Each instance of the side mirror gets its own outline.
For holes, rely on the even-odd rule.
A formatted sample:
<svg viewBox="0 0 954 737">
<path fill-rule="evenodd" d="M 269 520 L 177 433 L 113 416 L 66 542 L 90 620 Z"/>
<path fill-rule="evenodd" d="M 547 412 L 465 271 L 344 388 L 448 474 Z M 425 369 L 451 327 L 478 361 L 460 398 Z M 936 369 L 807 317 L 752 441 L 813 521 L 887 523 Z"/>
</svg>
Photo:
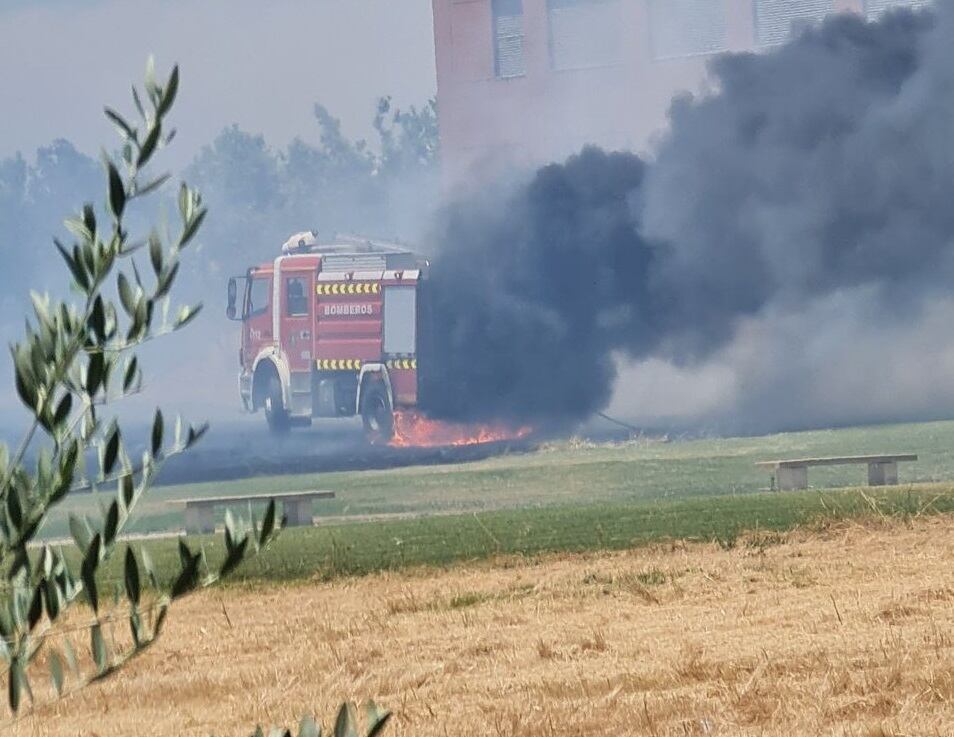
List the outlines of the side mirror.
<svg viewBox="0 0 954 737">
<path fill-rule="evenodd" d="M 232 320 L 236 319 L 237 284 L 235 277 L 231 277 L 228 282 L 227 293 L 228 303 L 226 313 L 228 319 Z"/>
</svg>

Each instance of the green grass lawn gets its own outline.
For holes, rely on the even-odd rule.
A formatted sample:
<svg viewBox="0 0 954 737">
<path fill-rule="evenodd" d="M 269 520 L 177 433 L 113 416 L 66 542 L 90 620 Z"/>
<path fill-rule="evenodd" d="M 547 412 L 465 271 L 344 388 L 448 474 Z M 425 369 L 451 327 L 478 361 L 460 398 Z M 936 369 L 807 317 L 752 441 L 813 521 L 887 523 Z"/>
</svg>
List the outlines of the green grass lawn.
<svg viewBox="0 0 954 737">
<path fill-rule="evenodd" d="M 597 446 L 557 443 L 530 454 L 503 456 L 467 464 L 405 468 L 392 470 L 253 478 L 247 480 L 154 488 L 140 506 L 130 532 L 176 531 L 182 524 L 182 508 L 167 505 L 168 500 L 213 495 L 276 493 L 306 489 L 328 489 L 337 492 L 337 499 L 315 503 L 316 514 L 329 519 L 381 514 L 406 513 L 412 515 L 485 512 L 499 510 L 572 505 L 612 504 L 713 495 L 753 494 L 770 487 L 770 473 L 753 465 L 756 461 L 784 457 L 902 452 L 918 452 L 920 461 L 900 465 L 901 483 L 954 481 L 954 421 L 782 434 L 762 437 L 665 442 L 651 441 Z M 814 488 L 835 488 L 865 483 L 865 465 L 810 469 L 809 480 Z M 77 495 L 55 511 L 44 533 L 51 536 L 66 535 L 68 512 L 95 513 L 106 494 Z"/>
<path fill-rule="evenodd" d="M 598 503 L 582 506 L 557 506 L 334 525 L 286 529 L 273 546 L 237 571 L 236 581 L 278 581 L 314 577 L 324 579 L 418 566 L 440 566 L 501 555 L 532 556 L 545 553 L 624 549 L 662 540 L 714 541 L 725 547 L 735 546 L 741 533 L 786 531 L 805 524 L 816 524 L 868 517 L 908 519 L 924 514 L 954 512 L 954 484 L 871 490 L 851 489 L 663 499 L 625 503 Z M 170 578 L 177 567 L 177 541 L 170 538 L 146 542 L 158 569 Z M 213 569 L 223 560 L 222 535 L 187 538 L 190 547 L 202 546 Z M 119 583 L 118 559 L 105 572 L 105 578 Z M 772 540 L 771 536 L 755 535 L 756 543 Z"/>
<path fill-rule="evenodd" d="M 141 509 L 134 531 L 179 529 L 182 511 L 167 506 L 167 500 L 204 495 L 269 493 L 305 489 L 334 489 L 336 500 L 316 503 L 316 509 L 325 519 L 320 527 L 288 529 L 270 552 L 243 567 L 240 578 L 279 580 L 310 576 L 333 577 L 415 565 L 442 565 L 499 554 L 532 555 L 545 552 L 620 549 L 659 539 L 717 540 L 730 545 L 743 530 L 783 530 L 814 521 L 876 514 L 899 515 L 954 511 L 954 421 L 786 434 L 763 437 L 669 442 L 649 441 L 617 445 L 553 444 L 533 453 L 499 457 L 469 464 L 269 478 L 153 489 Z M 901 465 L 902 487 L 879 490 L 844 489 L 865 481 L 866 466 L 811 469 L 809 479 L 814 488 L 804 492 L 766 493 L 770 475 L 754 466 L 755 461 L 786 457 L 894 452 L 918 452 L 919 462 Z M 66 511 L 92 512 L 98 503 L 94 494 L 69 500 L 46 532 L 64 534 Z M 171 570 L 176 559 L 175 540 L 148 541 L 160 569 Z M 213 566 L 221 554 L 221 538 L 200 539 Z M 362 521 L 364 515 L 407 513 L 408 517 Z"/>
</svg>

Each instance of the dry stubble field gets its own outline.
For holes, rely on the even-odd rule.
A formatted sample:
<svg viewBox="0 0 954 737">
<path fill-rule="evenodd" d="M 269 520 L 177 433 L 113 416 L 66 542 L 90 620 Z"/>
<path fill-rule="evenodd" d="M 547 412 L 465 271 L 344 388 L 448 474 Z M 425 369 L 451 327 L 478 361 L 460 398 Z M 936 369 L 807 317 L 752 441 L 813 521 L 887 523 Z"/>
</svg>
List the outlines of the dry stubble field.
<svg viewBox="0 0 954 737">
<path fill-rule="evenodd" d="M 373 697 L 396 712 L 390 735 L 733 735 L 954 735 L 954 518 L 939 516 L 908 524 L 853 524 L 780 536 L 751 535 L 729 551 L 712 544 L 667 544 L 620 553 L 493 561 L 441 571 L 425 570 L 279 588 L 234 588 L 209 592 L 177 606 L 162 642 L 118 677 L 22 721 L 12 731 L 19 735 L 247 735 L 256 722 L 291 725 L 303 711 L 317 712 L 328 723 L 340 699 Z"/>
</svg>

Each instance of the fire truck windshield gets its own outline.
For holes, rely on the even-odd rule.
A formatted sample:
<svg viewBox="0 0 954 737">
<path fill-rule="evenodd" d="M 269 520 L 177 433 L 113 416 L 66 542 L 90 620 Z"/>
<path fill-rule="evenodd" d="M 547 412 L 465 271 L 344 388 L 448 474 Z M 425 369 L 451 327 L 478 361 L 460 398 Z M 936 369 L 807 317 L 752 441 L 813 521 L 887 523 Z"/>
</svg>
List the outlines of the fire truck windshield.
<svg viewBox="0 0 954 737">
<path fill-rule="evenodd" d="M 268 308 L 269 304 L 270 286 L 270 278 L 266 277 L 258 277 L 250 280 L 245 317 L 250 317 L 264 313 Z"/>
</svg>

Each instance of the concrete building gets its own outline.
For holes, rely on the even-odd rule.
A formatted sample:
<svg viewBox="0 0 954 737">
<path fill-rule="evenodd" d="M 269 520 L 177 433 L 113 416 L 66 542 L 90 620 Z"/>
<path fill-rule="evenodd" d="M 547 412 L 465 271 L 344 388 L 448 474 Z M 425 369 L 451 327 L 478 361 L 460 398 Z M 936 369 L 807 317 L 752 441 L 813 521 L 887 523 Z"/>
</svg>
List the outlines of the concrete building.
<svg viewBox="0 0 954 737">
<path fill-rule="evenodd" d="M 854 12 L 873 18 L 892 5 L 921 6 L 930 0 L 433 0 L 441 141 L 446 173 L 450 182 L 479 178 L 503 166 L 530 165 L 563 157 L 588 142 L 640 151 L 663 126 L 672 96 L 681 91 L 697 91 L 705 82 L 706 64 L 713 55 L 727 51 L 758 50 L 784 43 L 792 34 L 834 12 Z"/>
</svg>

